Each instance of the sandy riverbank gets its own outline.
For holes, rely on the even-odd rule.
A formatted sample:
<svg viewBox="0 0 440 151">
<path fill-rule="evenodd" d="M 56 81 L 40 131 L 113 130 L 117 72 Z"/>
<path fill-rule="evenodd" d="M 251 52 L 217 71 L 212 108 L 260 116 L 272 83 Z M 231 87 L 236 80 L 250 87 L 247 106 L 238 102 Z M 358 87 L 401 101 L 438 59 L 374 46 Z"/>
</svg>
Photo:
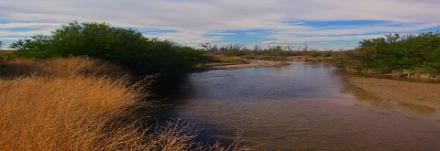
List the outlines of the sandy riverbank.
<svg viewBox="0 0 440 151">
<path fill-rule="evenodd" d="M 247 60 L 247 63 L 241 64 L 213 64 L 207 65 L 212 69 L 235 69 L 239 68 L 256 67 L 267 67 L 278 66 L 287 65 L 291 63 L 279 61 L 257 60 Z"/>
<path fill-rule="evenodd" d="M 411 108 L 415 108 L 421 110 L 428 110 L 433 111 L 440 108 L 440 84 L 435 83 L 403 81 L 387 79 L 370 78 L 360 77 L 350 77 L 348 80 L 351 85 L 356 89 L 362 93 L 361 95 L 367 96 L 370 99 L 377 99 L 383 101 L 391 101 L 403 107 Z"/>
</svg>

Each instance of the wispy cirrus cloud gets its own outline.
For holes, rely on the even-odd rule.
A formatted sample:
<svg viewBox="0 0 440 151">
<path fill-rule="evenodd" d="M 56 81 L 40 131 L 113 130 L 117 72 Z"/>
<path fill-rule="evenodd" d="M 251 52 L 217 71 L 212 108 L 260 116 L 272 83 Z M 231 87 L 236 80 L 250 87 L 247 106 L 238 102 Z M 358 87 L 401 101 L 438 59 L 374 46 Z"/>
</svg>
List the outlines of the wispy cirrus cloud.
<svg viewBox="0 0 440 151">
<path fill-rule="evenodd" d="M 222 44 L 234 44 L 251 45 L 260 44 L 266 41 L 270 40 L 270 39 L 269 35 L 274 33 L 274 31 L 269 29 L 245 29 L 237 30 L 233 29 L 230 29 L 226 30 L 219 30 L 207 32 L 204 37 L 209 37 L 215 41 L 212 42 Z"/>
<path fill-rule="evenodd" d="M 434 0 L 370 0 L 366 1 L 352 0 L 245 0 L 238 1 L 234 0 L 148 0 L 144 1 L 132 0 L 117 1 L 101 0 L 15 0 L 13 1 L 0 1 L 0 40 L 9 43 L 19 38 L 23 38 L 38 34 L 48 34 L 52 30 L 62 25 L 75 20 L 81 22 L 89 22 L 93 21 L 110 23 L 114 25 L 138 29 L 143 35 L 172 40 L 183 44 L 195 46 L 204 42 L 208 42 L 220 44 L 233 43 L 241 43 L 245 45 L 289 44 L 306 45 L 310 47 L 326 49 L 351 48 L 356 46 L 359 40 L 396 32 L 407 33 L 414 33 L 436 31 L 440 28 L 440 19 L 438 12 L 440 1 Z"/>
</svg>

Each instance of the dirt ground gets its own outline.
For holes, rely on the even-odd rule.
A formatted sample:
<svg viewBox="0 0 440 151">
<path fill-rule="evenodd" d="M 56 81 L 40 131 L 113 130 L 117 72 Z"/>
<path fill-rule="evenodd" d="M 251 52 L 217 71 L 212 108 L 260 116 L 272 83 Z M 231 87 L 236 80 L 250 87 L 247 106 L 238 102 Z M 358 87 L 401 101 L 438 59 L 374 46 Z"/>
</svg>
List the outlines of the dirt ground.
<svg viewBox="0 0 440 151">
<path fill-rule="evenodd" d="M 405 106 L 421 107 L 425 107 L 440 108 L 440 84 L 435 83 L 417 82 L 403 81 L 387 79 L 370 78 L 358 77 L 350 77 L 348 80 L 353 87 L 358 88 L 367 93 L 378 99 L 383 100 L 395 101 Z"/>
</svg>

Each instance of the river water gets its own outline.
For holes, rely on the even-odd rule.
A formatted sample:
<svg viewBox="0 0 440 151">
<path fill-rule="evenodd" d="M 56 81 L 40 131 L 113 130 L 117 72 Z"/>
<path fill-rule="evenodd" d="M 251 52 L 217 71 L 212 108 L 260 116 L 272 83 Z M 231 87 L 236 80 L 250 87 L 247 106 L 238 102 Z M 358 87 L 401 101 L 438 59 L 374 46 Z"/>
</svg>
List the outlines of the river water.
<svg viewBox="0 0 440 151">
<path fill-rule="evenodd" d="M 353 94 L 346 92 L 347 85 L 343 75 L 338 72 L 336 68 L 330 65 L 319 64 L 294 63 L 288 66 L 276 67 L 262 67 L 227 70 L 215 70 L 192 74 L 185 83 L 182 89 L 184 95 L 179 98 L 172 115 L 195 124 L 201 131 L 199 139 L 209 139 L 232 140 L 240 136 L 240 140 L 252 145 L 259 150 L 395 150 L 440 150 L 440 121 L 430 118 L 423 118 L 424 114 L 416 115 L 409 115 L 402 112 L 372 105 L 356 98 Z"/>
</svg>

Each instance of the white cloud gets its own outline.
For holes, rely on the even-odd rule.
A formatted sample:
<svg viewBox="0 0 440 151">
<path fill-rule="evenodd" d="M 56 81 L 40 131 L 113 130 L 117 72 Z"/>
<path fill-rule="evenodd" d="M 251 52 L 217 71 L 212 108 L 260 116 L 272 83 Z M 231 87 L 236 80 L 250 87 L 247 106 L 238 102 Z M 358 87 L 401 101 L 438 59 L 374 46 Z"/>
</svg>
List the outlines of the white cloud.
<svg viewBox="0 0 440 151">
<path fill-rule="evenodd" d="M 303 43 L 309 41 L 326 41 L 359 39 L 373 36 L 371 35 L 361 35 L 367 33 L 396 32 L 414 32 L 424 28 L 440 26 L 440 18 L 437 13 L 440 6 L 440 1 L 434 0 L 314 0 L 216 0 L 209 1 L 203 0 L 147 0 L 143 1 L 137 0 L 43 0 L 0 0 L 0 20 L 13 20 L 25 22 L 14 22 L 0 25 L 2 27 L 30 27 L 37 30 L 22 32 L 0 31 L 0 39 L 27 36 L 40 33 L 47 33 L 60 25 L 76 20 L 81 22 L 98 21 L 105 21 L 117 26 L 145 28 L 164 28 L 178 31 L 159 35 L 147 35 L 176 41 L 184 44 L 195 45 L 204 42 L 222 42 L 216 37 L 209 37 L 205 33 L 227 29 L 270 29 L 274 32 L 267 36 L 276 41 L 291 43 Z M 299 23 L 286 25 L 285 20 L 351 20 L 382 20 L 405 23 L 409 24 L 402 27 L 379 26 L 364 28 L 334 29 L 314 29 Z M 235 34 L 233 33 L 217 33 L 220 34 Z"/>
</svg>

